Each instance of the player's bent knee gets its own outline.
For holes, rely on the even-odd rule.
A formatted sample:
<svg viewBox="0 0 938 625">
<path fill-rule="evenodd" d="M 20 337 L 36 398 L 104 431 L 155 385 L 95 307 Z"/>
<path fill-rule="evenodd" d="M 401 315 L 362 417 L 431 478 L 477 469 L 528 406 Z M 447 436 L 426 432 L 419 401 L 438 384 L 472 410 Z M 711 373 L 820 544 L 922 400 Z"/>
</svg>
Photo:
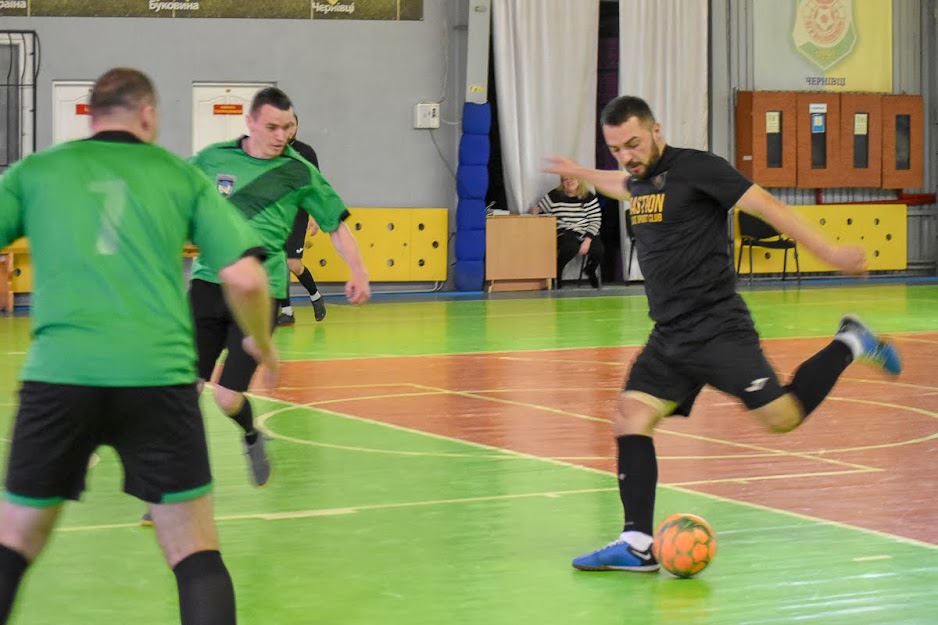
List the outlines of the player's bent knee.
<svg viewBox="0 0 938 625">
<path fill-rule="evenodd" d="M 626 391 L 621 394 L 614 419 L 614 427 L 616 436 L 637 434 L 641 435 L 652 436 L 655 427 L 662 418 L 674 410 L 676 406 L 673 402 L 660 399 L 647 394 L 633 391 Z"/>
<path fill-rule="evenodd" d="M 220 409 L 227 415 L 233 415 L 239 412 L 245 400 L 243 393 L 220 386 L 216 386 L 215 391 L 215 396 L 216 402 Z"/>
<path fill-rule="evenodd" d="M 752 410 L 752 414 L 771 431 L 775 433 L 783 433 L 791 431 L 798 427 L 805 420 L 802 408 L 798 401 L 790 394 L 786 394 L 764 406 Z"/>
</svg>

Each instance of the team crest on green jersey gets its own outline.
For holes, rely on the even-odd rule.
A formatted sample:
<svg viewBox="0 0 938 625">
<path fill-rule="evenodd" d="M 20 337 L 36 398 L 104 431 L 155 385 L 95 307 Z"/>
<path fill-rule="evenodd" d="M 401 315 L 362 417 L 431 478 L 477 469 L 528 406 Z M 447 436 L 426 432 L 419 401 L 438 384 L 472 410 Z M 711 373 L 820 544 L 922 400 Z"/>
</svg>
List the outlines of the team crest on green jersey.
<svg viewBox="0 0 938 625">
<path fill-rule="evenodd" d="M 220 194 L 225 197 L 229 197 L 233 191 L 236 178 L 230 175 L 219 174 L 217 177 L 217 189 Z"/>
</svg>

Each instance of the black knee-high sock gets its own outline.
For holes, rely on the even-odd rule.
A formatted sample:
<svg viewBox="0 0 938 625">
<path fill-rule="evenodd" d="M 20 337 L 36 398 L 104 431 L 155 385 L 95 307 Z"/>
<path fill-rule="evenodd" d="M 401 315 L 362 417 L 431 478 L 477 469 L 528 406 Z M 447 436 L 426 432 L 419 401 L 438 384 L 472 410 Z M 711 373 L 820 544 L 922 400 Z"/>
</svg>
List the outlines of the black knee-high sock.
<svg viewBox="0 0 938 625">
<path fill-rule="evenodd" d="M 787 387 L 802 405 L 805 419 L 826 398 L 843 372 L 853 360 L 852 352 L 846 344 L 835 339 L 827 346 L 803 363 L 796 371 L 790 383 Z"/>
<path fill-rule="evenodd" d="M 228 416 L 237 423 L 244 431 L 248 443 L 253 443 L 256 438 L 257 434 L 254 427 L 252 407 L 249 398 L 245 397 L 242 406 L 238 413 Z"/>
<path fill-rule="evenodd" d="M 291 306 L 291 301 L 289 297 L 285 298 L 276 300 L 280 306 L 283 307 Z"/>
<path fill-rule="evenodd" d="M 27 560 L 23 555 L 8 547 L 0 545 L 0 624 L 6 624 L 10 615 L 20 582 L 29 564 Z"/>
<path fill-rule="evenodd" d="M 305 266 L 302 274 L 297 277 L 300 282 L 308 292 L 310 296 L 314 296 L 318 291 L 318 287 L 309 270 Z"/>
<path fill-rule="evenodd" d="M 200 551 L 187 556 L 174 567 L 173 571 L 176 576 L 182 625 L 234 625 L 236 621 L 235 596 L 231 578 L 218 551 Z"/>
<path fill-rule="evenodd" d="M 625 514 L 624 531 L 638 531 L 649 535 L 653 535 L 653 520 L 658 470 L 656 454 L 653 439 L 643 435 L 625 435 L 617 438 L 618 450 L 618 459 L 617 464 L 620 496 Z"/>
</svg>

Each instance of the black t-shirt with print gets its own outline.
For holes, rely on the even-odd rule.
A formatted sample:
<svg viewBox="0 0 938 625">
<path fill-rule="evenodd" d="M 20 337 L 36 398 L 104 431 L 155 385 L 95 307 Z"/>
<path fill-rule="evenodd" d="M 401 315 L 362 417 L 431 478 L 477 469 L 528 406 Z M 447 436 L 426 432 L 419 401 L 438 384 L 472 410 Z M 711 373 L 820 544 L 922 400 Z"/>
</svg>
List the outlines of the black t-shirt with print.
<svg viewBox="0 0 938 625">
<path fill-rule="evenodd" d="M 728 246 L 727 213 L 753 183 L 725 160 L 708 152 L 667 146 L 645 179 L 630 177 L 626 184 L 630 195 L 630 218 L 652 318 L 658 327 L 694 325 L 694 317 L 709 316 L 714 305 L 737 299 L 729 308 L 745 310 L 745 305 L 736 293 L 736 276 Z"/>
</svg>

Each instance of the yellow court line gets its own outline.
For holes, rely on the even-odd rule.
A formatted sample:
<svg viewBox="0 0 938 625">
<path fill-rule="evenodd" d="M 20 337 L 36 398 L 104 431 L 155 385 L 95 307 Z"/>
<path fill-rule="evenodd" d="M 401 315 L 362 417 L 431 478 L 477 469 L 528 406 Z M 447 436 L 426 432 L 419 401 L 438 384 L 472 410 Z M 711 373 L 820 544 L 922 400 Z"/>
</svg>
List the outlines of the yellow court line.
<svg viewBox="0 0 938 625">
<path fill-rule="evenodd" d="M 824 463 L 867 470 L 872 470 L 872 467 L 826 457 L 825 454 L 842 453 L 898 447 L 924 443 L 938 438 L 938 433 L 922 437 L 889 443 L 843 448 L 822 449 L 796 452 L 743 443 L 712 437 L 681 432 L 664 428 L 657 428 L 656 433 L 664 434 L 745 449 L 751 449 L 778 457 L 793 457 L 817 461 Z M 423 393 L 401 393 L 333 399 L 302 404 L 309 407 L 315 407 L 358 400 L 389 399 L 400 397 L 415 397 L 431 395 L 452 395 L 528 408 L 589 421 L 610 423 L 609 419 L 553 408 L 532 403 L 486 396 L 479 393 L 528 392 L 542 391 L 544 389 L 495 389 L 463 391 L 434 387 L 422 384 L 405 382 L 393 386 L 407 386 L 428 390 Z M 915 407 L 860 399 L 829 396 L 826 400 L 859 403 L 914 412 L 933 418 L 938 418 L 938 413 Z M 698 458 L 705 459 L 721 457 L 703 455 Z M 555 389 L 556 390 L 578 390 L 567 388 Z"/>
<path fill-rule="evenodd" d="M 804 514 L 784 509 L 771 507 L 756 503 L 737 500 L 715 494 L 698 491 L 678 485 L 668 485 L 667 488 L 695 496 L 703 496 L 717 501 L 785 515 L 796 518 L 844 529 L 852 530 L 903 543 L 938 551 L 938 545 L 919 540 L 892 534 L 877 530 L 826 519 L 821 519 Z"/>
<path fill-rule="evenodd" d="M 267 426 L 267 420 L 285 412 L 300 408 L 314 408 L 323 412 L 342 417 L 344 414 L 310 405 L 295 405 L 267 412 L 256 418 L 256 427 L 273 438 L 287 441 L 302 445 L 348 451 L 412 457 L 472 458 L 489 459 L 523 459 L 504 451 L 499 454 L 469 454 L 438 452 L 426 452 L 382 449 L 357 446 L 352 446 L 336 444 L 297 438 L 276 431 Z"/>
<path fill-rule="evenodd" d="M 617 487 L 548 491 L 533 493 L 522 493 L 447 499 L 360 505 L 338 508 L 314 509 L 279 512 L 258 512 L 215 516 L 216 522 L 224 522 L 248 520 L 261 520 L 272 521 L 343 515 L 366 511 L 381 510 L 482 502 L 489 501 L 501 501 L 536 498 L 556 498 L 569 495 L 589 494 L 618 491 Z M 55 531 L 65 533 L 141 527 L 138 521 L 134 523 L 124 523 L 58 527 Z"/>
<path fill-rule="evenodd" d="M 691 481 L 661 483 L 661 485 L 680 487 L 695 486 L 700 486 L 723 483 L 733 483 L 744 484 L 751 482 L 784 479 L 807 478 L 841 475 L 861 474 L 884 471 L 884 469 L 874 468 L 861 469 L 838 471 L 827 471 L 791 474 L 776 474 L 736 478 L 725 478 Z"/>
<path fill-rule="evenodd" d="M 585 359 L 565 359 L 543 358 L 513 357 L 515 356 L 498 356 L 497 359 L 502 360 L 527 362 L 548 363 L 588 364 L 616 366 L 625 366 L 626 362 L 616 361 L 604 361 Z"/>
<path fill-rule="evenodd" d="M 779 457 L 793 457 L 853 468 L 869 469 L 870 467 L 829 458 L 816 457 L 805 453 L 780 450 L 756 445 L 741 443 L 710 437 L 679 432 L 662 428 L 658 428 L 655 433 L 660 433 L 746 449 L 756 450 L 762 452 L 775 454 Z M 420 384 L 415 384 L 415 386 L 447 392 L 457 395 L 512 405 L 532 408 L 564 416 L 568 416 L 584 420 L 609 423 L 609 420 L 571 412 L 513 400 L 507 400 L 477 395 L 471 392 L 461 391 L 450 391 L 446 389 L 441 389 Z"/>
<path fill-rule="evenodd" d="M 444 393 L 433 391 L 425 391 L 423 392 L 401 393 L 391 393 L 379 395 L 358 396 L 315 401 L 302 404 L 311 407 L 341 403 L 353 402 L 359 400 L 369 400 L 388 399 L 414 397 L 439 396 Z"/>
<path fill-rule="evenodd" d="M 646 343 L 644 338 L 639 342 L 633 344 L 615 345 L 587 345 L 568 347 L 563 346 L 520 350 L 514 349 L 438 353 L 406 354 L 383 354 L 353 355 L 319 359 L 309 359 L 310 351 L 290 351 L 281 353 L 305 356 L 307 360 L 295 360 L 286 362 L 311 362 L 324 363 L 333 360 L 337 361 L 400 358 L 451 357 L 484 356 L 492 355 L 555 352 L 596 349 L 620 349 L 641 348 Z M 760 337 L 762 342 L 775 341 L 803 340 L 831 338 L 832 334 L 819 334 L 812 335 L 766 338 Z M 901 332 L 883 333 L 891 337 L 913 337 L 919 334 L 935 334 L 938 330 L 918 330 Z"/>
<path fill-rule="evenodd" d="M 291 390 L 332 389 L 348 389 L 371 388 L 414 386 L 411 382 L 398 382 L 396 383 L 379 383 L 357 384 L 329 385 L 299 386 L 290 387 L 282 386 L 277 386 L 276 391 Z"/>
<path fill-rule="evenodd" d="M 892 379 L 875 379 L 855 378 L 843 376 L 839 380 L 868 384 L 881 385 L 887 385 L 891 387 L 897 387 L 922 390 L 938 390 L 938 386 L 917 384 L 904 382 Z"/>
<path fill-rule="evenodd" d="M 721 496 L 676 485 L 660 484 L 660 487 L 734 505 L 780 514 L 809 521 L 821 525 L 827 525 L 855 531 L 906 544 L 938 550 L 938 545 L 889 533 L 812 516 L 783 509 Z M 339 413 L 328 409 L 320 409 L 324 412 L 350 420 L 453 443 L 457 443 L 491 451 L 497 451 L 541 461 L 559 467 L 587 472 L 607 477 L 615 477 L 614 473 L 610 471 L 582 465 L 573 464 L 553 459 L 495 447 L 472 441 L 454 438 L 348 414 Z M 294 405 L 279 399 L 263 397 L 268 401 L 277 403 Z M 618 490 L 617 488 L 597 489 L 597 492 Z"/>
</svg>

